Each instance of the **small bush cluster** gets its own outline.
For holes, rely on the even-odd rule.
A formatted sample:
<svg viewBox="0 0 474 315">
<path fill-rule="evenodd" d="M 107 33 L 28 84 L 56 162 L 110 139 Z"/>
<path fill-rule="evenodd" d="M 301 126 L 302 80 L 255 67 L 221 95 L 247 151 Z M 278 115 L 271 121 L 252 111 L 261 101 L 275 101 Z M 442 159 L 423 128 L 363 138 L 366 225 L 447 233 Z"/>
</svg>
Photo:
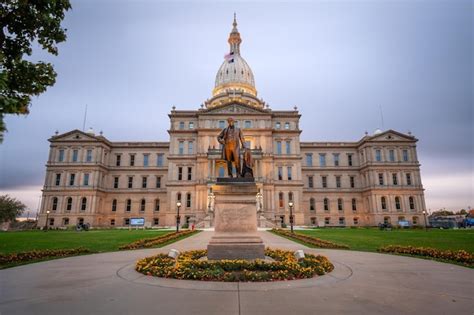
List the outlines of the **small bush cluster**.
<svg viewBox="0 0 474 315">
<path fill-rule="evenodd" d="M 449 250 L 441 250 L 432 248 L 418 247 L 409 246 L 389 245 L 378 249 L 379 252 L 388 253 L 392 253 L 427 257 L 459 263 L 470 267 L 474 267 L 474 255 L 466 251 L 462 250 L 453 251 Z"/>
<path fill-rule="evenodd" d="M 49 249 L 45 250 L 35 250 L 24 252 L 15 253 L 7 254 L 0 254 L 0 265 L 12 264 L 16 263 L 25 262 L 44 259 L 49 258 L 53 258 L 73 256 L 92 252 L 88 249 L 80 247 L 73 249 L 59 249 L 53 250 Z"/>
<path fill-rule="evenodd" d="M 288 231 L 279 229 L 272 229 L 271 231 L 276 234 L 286 237 L 296 239 L 301 241 L 312 245 L 316 247 L 322 248 L 335 249 L 349 249 L 349 246 L 343 244 L 339 244 L 329 241 L 324 240 L 310 236 L 308 236 L 300 234 L 292 233 Z"/>
<path fill-rule="evenodd" d="M 264 281 L 287 280 L 311 278 L 317 275 L 322 275 L 333 270 L 334 266 L 325 256 L 306 254 L 306 257 L 298 261 L 294 257 L 293 252 L 289 251 L 266 249 L 265 255 L 273 258 L 275 262 L 268 262 L 258 259 L 253 261 L 241 260 L 199 260 L 207 255 L 207 250 L 198 250 L 185 252 L 180 255 L 176 261 L 164 254 L 161 254 L 139 260 L 136 265 L 136 270 L 141 273 L 151 276 L 179 279 L 212 281 L 238 282 L 240 281 Z"/>
<path fill-rule="evenodd" d="M 131 250 L 136 249 L 149 248 L 169 242 L 177 239 L 187 235 L 193 234 L 199 232 L 196 230 L 186 230 L 175 233 L 172 233 L 152 238 L 142 239 L 119 247 L 120 250 Z"/>
</svg>

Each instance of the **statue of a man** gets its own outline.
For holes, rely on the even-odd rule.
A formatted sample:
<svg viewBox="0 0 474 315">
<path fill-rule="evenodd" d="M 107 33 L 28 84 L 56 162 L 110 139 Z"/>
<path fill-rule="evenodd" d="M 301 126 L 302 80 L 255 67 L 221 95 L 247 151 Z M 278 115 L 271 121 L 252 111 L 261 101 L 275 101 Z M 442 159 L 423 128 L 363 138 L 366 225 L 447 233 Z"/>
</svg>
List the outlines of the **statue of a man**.
<svg viewBox="0 0 474 315">
<path fill-rule="evenodd" d="M 227 162 L 228 174 L 231 179 L 233 177 L 232 172 L 232 164 L 234 162 L 237 173 L 237 177 L 241 176 L 240 153 L 240 145 L 245 148 L 245 144 L 240 128 L 235 127 L 233 118 L 227 118 L 228 127 L 224 128 L 221 132 L 217 138 L 218 142 L 223 145 L 222 152 L 222 158 Z"/>
</svg>

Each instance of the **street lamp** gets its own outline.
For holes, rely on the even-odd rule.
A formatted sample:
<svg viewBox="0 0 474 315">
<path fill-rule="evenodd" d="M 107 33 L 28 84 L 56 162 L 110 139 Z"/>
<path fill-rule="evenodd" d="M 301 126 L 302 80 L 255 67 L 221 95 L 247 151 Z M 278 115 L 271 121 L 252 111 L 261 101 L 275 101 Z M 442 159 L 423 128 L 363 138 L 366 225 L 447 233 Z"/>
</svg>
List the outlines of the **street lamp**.
<svg viewBox="0 0 474 315">
<path fill-rule="evenodd" d="M 424 216 L 425 227 L 425 231 L 427 231 L 427 225 L 426 214 L 426 210 L 423 210 L 422 212 Z"/>
<path fill-rule="evenodd" d="M 293 201 L 289 201 L 288 206 L 289 204 L 290 212 L 290 219 L 289 217 L 290 225 L 291 233 L 294 233 L 293 228 L 293 208 L 294 204 Z"/>
<path fill-rule="evenodd" d="M 50 211 L 48 210 L 47 209 L 46 214 L 47 214 L 45 223 L 44 230 L 47 231 L 48 218 L 49 216 Z"/>
<path fill-rule="evenodd" d="M 181 202 L 179 201 L 176 203 L 177 209 L 176 226 L 176 232 L 179 232 L 180 216 L 179 211 L 181 206 Z"/>
</svg>

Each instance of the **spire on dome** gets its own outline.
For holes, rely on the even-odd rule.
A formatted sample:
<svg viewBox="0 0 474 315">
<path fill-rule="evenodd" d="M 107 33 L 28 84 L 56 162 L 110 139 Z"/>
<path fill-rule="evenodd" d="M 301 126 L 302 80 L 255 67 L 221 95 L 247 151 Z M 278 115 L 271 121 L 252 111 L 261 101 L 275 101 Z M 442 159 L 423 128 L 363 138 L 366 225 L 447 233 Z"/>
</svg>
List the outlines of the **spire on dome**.
<svg viewBox="0 0 474 315">
<path fill-rule="evenodd" d="M 240 55 L 240 44 L 242 41 L 240 37 L 240 33 L 239 33 L 237 28 L 236 13 L 234 12 L 233 28 L 229 36 L 228 42 L 230 45 L 230 53 L 232 53 Z"/>
</svg>

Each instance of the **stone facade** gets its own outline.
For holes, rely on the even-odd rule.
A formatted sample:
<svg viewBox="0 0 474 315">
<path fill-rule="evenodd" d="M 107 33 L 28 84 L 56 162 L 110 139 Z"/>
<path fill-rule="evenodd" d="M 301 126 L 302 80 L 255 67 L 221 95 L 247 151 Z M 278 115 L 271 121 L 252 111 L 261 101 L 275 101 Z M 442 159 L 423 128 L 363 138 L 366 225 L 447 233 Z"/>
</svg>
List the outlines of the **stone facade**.
<svg viewBox="0 0 474 315">
<path fill-rule="evenodd" d="M 73 225 L 82 221 L 98 227 L 128 226 L 131 218 L 144 217 L 147 226 L 174 226 L 176 221 L 177 201 L 181 201 L 181 223 L 194 224 L 198 227 L 213 225 L 211 188 L 217 177 L 227 176 L 226 169 L 216 137 L 225 126 L 227 117 L 233 117 L 243 132 L 247 147 L 251 148 L 255 162 L 254 173 L 259 194 L 260 225 L 271 226 L 289 222 L 289 201 L 294 202 L 295 225 L 320 226 L 373 226 L 385 221 L 395 223 L 402 219 L 418 225 L 423 225 L 424 197 L 416 148 L 417 139 L 413 135 L 390 130 L 365 136 L 357 142 L 301 142 L 299 123 L 301 116 L 296 107 L 288 111 L 273 110 L 262 100 L 258 98 L 251 69 L 240 55 L 240 40 L 235 19 L 229 41 L 233 58 L 226 60 L 217 73 L 214 93 L 198 110 L 177 110 L 173 108 L 170 113 L 169 142 L 111 142 L 101 135 L 75 130 L 51 137 L 40 216 L 40 226 L 44 225 L 48 210 L 48 225 L 55 227 Z"/>
</svg>

